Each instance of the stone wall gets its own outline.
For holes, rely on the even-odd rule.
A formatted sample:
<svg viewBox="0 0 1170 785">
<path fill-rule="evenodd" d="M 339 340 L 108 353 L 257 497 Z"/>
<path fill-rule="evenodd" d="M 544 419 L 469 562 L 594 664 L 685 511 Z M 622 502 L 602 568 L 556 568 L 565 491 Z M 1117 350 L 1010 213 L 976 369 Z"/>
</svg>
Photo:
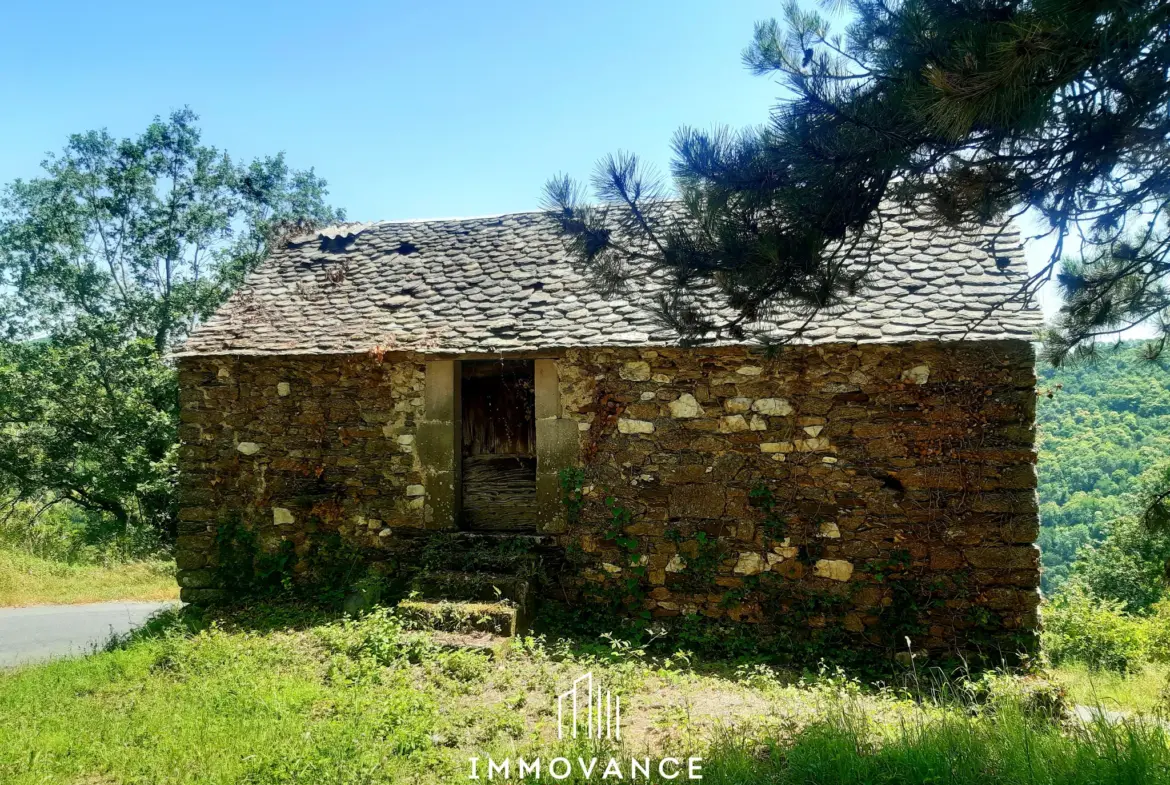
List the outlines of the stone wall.
<svg viewBox="0 0 1170 785">
<path fill-rule="evenodd" d="M 575 422 L 586 503 L 578 519 L 546 525 L 564 551 L 567 567 L 552 582 L 569 602 L 605 600 L 661 618 L 692 614 L 805 633 L 835 629 L 864 642 L 893 645 L 893 635 L 912 634 L 916 648 L 941 649 L 989 644 L 1026 645 L 1036 623 L 1039 578 L 1034 460 L 1034 359 L 1026 341 L 784 347 L 770 357 L 740 349 L 567 350 L 549 353 L 537 376 L 555 377 L 558 394 L 538 401 L 537 450 L 560 454 Z M 216 592 L 214 530 L 225 515 L 238 515 L 271 549 L 283 538 L 302 548 L 311 528 L 335 530 L 375 555 L 418 546 L 411 533 L 452 524 L 441 515 L 423 516 L 428 476 L 414 440 L 441 419 L 424 417 L 425 371 L 451 367 L 430 357 L 390 356 L 187 358 L 181 362 L 182 406 L 180 581 L 185 599 L 209 598 Z M 631 518 L 620 533 L 613 530 L 614 510 Z M 557 492 L 545 466 L 542 494 Z"/>
<path fill-rule="evenodd" d="M 622 579 L 634 577 L 643 587 L 627 601 L 661 618 L 693 613 L 793 628 L 841 628 L 862 640 L 904 649 L 901 638 L 911 633 L 915 646 L 935 650 L 974 646 L 1030 647 L 1037 622 L 1039 570 L 1034 434 L 1034 357 L 1026 341 L 799 347 L 782 349 L 770 360 L 738 350 L 569 351 L 558 363 L 564 417 L 577 419 L 587 464 L 585 511 L 562 541 L 579 546 L 581 571 L 575 586 L 582 596 L 621 593 Z M 601 536 L 613 514 L 605 496 L 632 515 L 623 539 Z M 759 506 L 772 502 L 771 521 Z"/>
<path fill-rule="evenodd" d="M 260 547 L 272 551 L 285 539 L 303 550 L 309 533 L 320 528 L 339 530 L 350 542 L 374 552 L 391 550 L 389 541 L 396 530 L 423 527 L 424 497 L 423 475 L 416 451 L 416 432 L 424 407 L 424 365 L 415 358 L 317 356 L 313 357 L 236 357 L 182 358 L 179 369 L 181 393 L 180 502 L 177 560 L 183 600 L 196 601 L 217 596 L 215 530 L 219 523 L 234 518 L 257 533 Z"/>
</svg>

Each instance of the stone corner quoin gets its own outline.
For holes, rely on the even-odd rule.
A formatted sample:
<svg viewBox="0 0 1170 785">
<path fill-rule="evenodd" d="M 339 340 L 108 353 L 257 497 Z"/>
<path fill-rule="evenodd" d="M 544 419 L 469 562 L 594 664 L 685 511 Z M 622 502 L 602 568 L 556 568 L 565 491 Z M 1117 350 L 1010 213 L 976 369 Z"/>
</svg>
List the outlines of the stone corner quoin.
<svg viewBox="0 0 1170 785">
<path fill-rule="evenodd" d="M 559 565 L 555 593 L 568 603 L 592 603 L 631 576 L 641 585 L 624 605 L 662 619 L 694 614 L 805 634 L 836 628 L 863 646 L 905 633 L 924 651 L 952 651 L 993 644 L 1011 650 L 1034 645 L 1039 597 L 1038 522 L 1034 445 L 1035 377 L 1033 347 L 1021 339 L 787 346 L 769 356 L 744 348 L 578 348 L 541 352 L 536 446 L 543 532 L 580 556 Z M 425 534 L 458 526 L 458 442 L 428 435 L 452 423 L 427 412 L 428 371 L 441 365 L 422 353 L 187 356 L 180 358 L 181 409 L 179 578 L 184 600 L 199 602 L 221 596 L 215 530 L 230 518 L 254 530 L 260 548 L 277 549 L 285 540 L 304 551 L 315 532 L 334 531 L 376 560 L 391 560 L 420 547 Z M 586 504 L 580 519 L 568 522 L 557 508 L 556 469 L 574 465 L 584 468 Z M 605 538 L 607 495 L 631 514 L 624 545 Z M 772 501 L 770 516 L 759 506 L 764 494 Z"/>
</svg>

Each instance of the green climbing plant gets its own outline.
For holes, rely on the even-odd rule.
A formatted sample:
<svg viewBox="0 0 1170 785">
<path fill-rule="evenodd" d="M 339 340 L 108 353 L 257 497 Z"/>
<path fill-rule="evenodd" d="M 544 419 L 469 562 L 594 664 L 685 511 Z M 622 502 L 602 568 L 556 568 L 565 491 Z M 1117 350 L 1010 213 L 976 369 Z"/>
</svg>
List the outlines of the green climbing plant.
<svg viewBox="0 0 1170 785">
<path fill-rule="evenodd" d="M 647 596 L 645 585 L 648 571 L 639 548 L 639 541 L 628 534 L 626 530 L 633 522 L 632 512 L 620 504 L 613 496 L 607 496 L 605 501 L 608 517 L 603 534 L 605 540 L 619 548 L 624 558 L 623 573 L 611 595 L 611 601 L 624 606 L 627 611 L 648 619 L 651 613 L 643 607 Z"/>
<path fill-rule="evenodd" d="M 787 536 L 789 528 L 789 517 L 780 513 L 778 501 L 772 489 L 763 484 L 757 484 L 749 492 L 749 502 L 752 507 L 762 512 L 764 517 L 761 523 L 761 527 L 764 537 L 765 547 L 769 547 L 774 542 L 781 542 Z"/>
<path fill-rule="evenodd" d="M 558 478 L 562 501 L 566 510 L 566 516 L 569 523 L 577 523 L 580 519 L 581 513 L 585 505 L 584 491 L 585 473 L 581 467 L 565 467 L 558 472 Z"/>
<path fill-rule="evenodd" d="M 234 516 L 221 520 L 216 529 L 217 565 L 215 569 L 215 583 L 231 601 L 257 597 L 285 597 L 332 605 L 340 604 L 351 591 L 360 586 L 368 588 L 385 582 L 385 577 L 372 569 L 370 554 L 345 539 L 335 531 L 313 531 L 299 551 L 291 540 L 282 540 L 275 550 L 261 549 L 255 532 Z"/>
<path fill-rule="evenodd" d="M 665 533 L 665 538 L 675 544 L 682 564 L 683 588 L 693 592 L 708 590 L 714 587 L 718 568 L 725 555 L 725 548 L 718 538 L 700 530 L 687 537 L 677 528 L 670 528 Z"/>
</svg>

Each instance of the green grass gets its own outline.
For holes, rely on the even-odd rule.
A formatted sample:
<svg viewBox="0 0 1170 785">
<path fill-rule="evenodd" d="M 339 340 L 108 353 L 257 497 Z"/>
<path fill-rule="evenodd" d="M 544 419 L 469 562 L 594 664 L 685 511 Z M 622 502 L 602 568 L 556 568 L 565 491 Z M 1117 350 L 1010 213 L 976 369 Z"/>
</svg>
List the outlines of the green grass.
<svg viewBox="0 0 1170 785">
<path fill-rule="evenodd" d="M 702 755 L 706 783 L 976 783 L 980 784 L 1170 783 L 1170 748 L 1161 726 L 1136 718 L 1119 725 L 1068 726 L 1029 709 L 1028 680 L 997 678 L 975 684 L 978 697 L 931 698 L 929 687 L 913 692 L 862 684 L 838 673 L 801 678 L 762 666 L 698 665 L 685 657 L 653 658 L 638 650 L 595 642 L 527 640 L 499 662 L 474 653 L 438 651 L 423 637 L 378 614 L 356 622 L 263 607 L 213 620 L 173 612 L 133 639 L 90 657 L 0 672 L 0 779 L 5 785 L 151 783 L 444 783 L 468 781 L 468 756 L 533 756 L 591 752 L 557 741 L 554 696 L 587 670 L 624 699 L 623 748 L 598 750 L 604 755 Z"/>
<path fill-rule="evenodd" d="M 73 564 L 42 558 L 24 551 L 0 548 L 0 607 L 46 604 L 68 604 L 114 600 L 163 600 L 176 599 L 178 595 L 173 563 L 160 560 L 117 562 L 109 564 Z"/>
<path fill-rule="evenodd" d="M 1146 664 L 1134 673 L 1124 674 L 1101 670 L 1092 670 L 1082 665 L 1070 664 L 1060 668 L 1058 672 L 1061 682 L 1067 689 L 1070 702 L 1119 711 L 1137 711 L 1149 713 L 1170 708 L 1170 666 L 1163 664 Z"/>
</svg>

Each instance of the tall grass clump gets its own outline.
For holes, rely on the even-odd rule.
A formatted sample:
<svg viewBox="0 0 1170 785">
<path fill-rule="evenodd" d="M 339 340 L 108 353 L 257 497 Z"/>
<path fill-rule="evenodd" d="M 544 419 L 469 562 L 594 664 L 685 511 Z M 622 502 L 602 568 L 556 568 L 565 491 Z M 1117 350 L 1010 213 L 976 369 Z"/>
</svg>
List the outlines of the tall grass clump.
<svg viewBox="0 0 1170 785">
<path fill-rule="evenodd" d="M 97 602 L 112 600 L 164 600 L 177 598 L 174 561 L 155 531 L 122 526 L 110 517 L 90 513 L 68 503 L 48 504 L 44 501 L 0 501 L 0 606 Z"/>
<path fill-rule="evenodd" d="M 776 783 L 780 785 L 935 785 L 1138 785 L 1170 783 L 1170 740 L 1162 723 L 1146 719 L 1107 720 L 1105 713 L 1092 722 L 1066 725 L 1035 711 L 1029 703 L 1014 697 L 986 704 L 940 710 L 918 709 L 894 724 L 875 721 L 856 704 L 841 704 L 826 710 L 824 718 L 803 730 L 787 743 L 724 738 L 717 740 L 706 758 L 703 774 L 705 783 Z"/>
</svg>

